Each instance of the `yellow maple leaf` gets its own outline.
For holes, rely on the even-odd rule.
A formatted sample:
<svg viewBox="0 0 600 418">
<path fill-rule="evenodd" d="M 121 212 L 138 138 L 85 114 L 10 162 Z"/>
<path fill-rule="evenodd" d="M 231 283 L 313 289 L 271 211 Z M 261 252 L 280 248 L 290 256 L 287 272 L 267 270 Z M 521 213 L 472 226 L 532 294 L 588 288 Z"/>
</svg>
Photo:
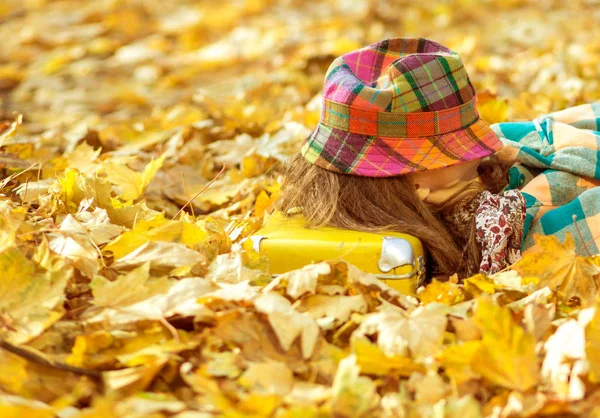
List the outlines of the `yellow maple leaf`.
<svg viewBox="0 0 600 418">
<path fill-rule="evenodd" d="M 560 299 L 566 302 L 576 297 L 584 306 L 594 303 L 599 290 L 600 267 L 594 263 L 591 257 L 578 256 L 576 252 L 574 238 L 568 233 L 563 244 L 556 236 L 545 236 L 539 235 L 535 236 L 536 243 L 535 247 L 526 253 L 520 261 L 513 265 L 512 269 L 518 272 L 523 279 L 538 278 L 538 287 L 547 286 L 558 293 Z"/>
<path fill-rule="evenodd" d="M 264 216 L 266 210 L 270 208 L 278 198 L 278 194 L 274 194 L 270 196 L 263 190 L 257 195 L 254 207 L 254 215 L 258 217 Z"/>
<path fill-rule="evenodd" d="M 111 222 L 117 225 L 122 225 L 131 228 L 136 222 L 156 215 L 159 212 L 151 211 L 143 202 L 133 205 L 130 203 L 124 203 L 111 197 L 111 184 L 107 181 L 95 175 L 88 176 L 75 169 L 67 168 L 54 185 L 49 188 L 51 199 L 55 201 L 56 208 L 53 210 L 61 210 L 60 206 L 64 207 L 68 213 L 77 213 L 80 205 L 83 201 L 90 202 L 93 207 L 96 206 L 106 210 Z"/>
<path fill-rule="evenodd" d="M 167 362 L 167 357 L 155 358 L 140 366 L 105 372 L 102 373 L 102 379 L 104 386 L 109 393 L 117 391 L 122 394 L 132 394 L 139 391 L 143 391 L 152 381 L 164 366 Z"/>
<path fill-rule="evenodd" d="M 277 338 L 282 349 L 286 352 L 290 350 L 295 340 L 300 336 L 302 356 L 306 359 L 310 358 L 313 353 L 319 339 L 319 329 L 316 323 L 310 316 L 297 312 L 286 298 L 274 292 L 270 292 L 261 295 L 254 300 L 254 304 L 257 311 L 266 315 L 269 322 Z M 242 286 L 234 285 L 224 289 L 244 289 Z M 248 295 L 250 291 L 244 290 L 242 296 Z"/>
<path fill-rule="evenodd" d="M 266 395 L 253 393 L 247 396 L 243 396 L 241 401 L 235 405 L 235 409 L 231 408 L 223 409 L 221 417 L 225 418 L 255 418 L 272 416 L 275 410 L 281 405 L 283 401 L 281 397 L 277 395 L 265 394 Z"/>
<path fill-rule="evenodd" d="M 66 169 L 62 176 L 58 178 L 57 193 L 69 212 L 76 212 L 80 202 L 84 199 L 88 199 L 93 198 L 98 205 L 101 200 L 110 199 L 110 189 L 97 190 L 88 178 L 75 169 Z M 106 194 L 106 196 L 98 196 L 98 192 Z M 106 183 L 106 185 L 111 186 Z"/>
<path fill-rule="evenodd" d="M 197 345 L 194 341 L 186 341 L 185 335 L 179 334 L 180 341 L 172 339 L 172 334 L 159 324 L 136 328 L 140 332 L 123 334 L 118 331 L 111 333 L 103 330 L 77 335 L 70 355 L 67 359 L 68 364 L 76 366 L 94 369 L 106 369 L 118 364 L 125 366 L 136 366 L 142 364 L 149 359 L 161 358 L 180 351 L 184 349 L 188 349 Z"/>
<path fill-rule="evenodd" d="M 447 281 L 443 282 L 433 279 L 432 282 L 427 285 L 424 290 L 418 293 L 418 297 L 424 305 L 431 303 L 441 303 L 447 305 L 453 305 L 464 300 L 464 294 L 460 286 Z"/>
<path fill-rule="evenodd" d="M 56 416 L 52 408 L 47 405 L 37 401 L 22 398 L 22 403 L 17 403 L 11 404 L 4 400 L 0 400 L 0 416 L 7 417 L 16 417 L 39 418 L 52 418 Z"/>
<path fill-rule="evenodd" d="M 95 364 L 88 358 L 93 355 L 97 357 L 101 357 L 100 353 L 111 346 L 115 342 L 115 338 L 108 332 L 104 331 L 97 331 L 90 334 L 79 335 L 75 338 L 75 342 L 73 346 L 71 355 L 67 359 L 67 363 L 74 366 L 78 366 L 93 367 L 105 361 L 108 365 L 115 361 L 112 356 L 103 356 L 99 362 L 95 357 Z"/>
<path fill-rule="evenodd" d="M 56 272 L 60 271 L 65 268 L 69 261 L 64 257 L 61 256 L 50 250 L 50 246 L 46 237 L 43 238 L 38 246 L 37 246 L 32 258 L 36 263 L 45 269 L 49 271 Z"/>
<path fill-rule="evenodd" d="M 361 368 L 357 363 L 357 359 L 355 355 L 351 355 L 340 361 L 335 377 L 332 388 L 333 392 L 331 402 L 331 407 L 335 416 L 345 416 L 349 417 L 354 416 L 364 416 L 376 406 L 379 400 L 379 396 L 377 394 L 375 382 L 363 376 L 359 376 Z"/>
<path fill-rule="evenodd" d="M 155 294 L 166 292 L 169 286 L 169 282 L 167 277 L 152 279 L 149 274 L 150 268 L 150 263 L 145 263 L 124 275 L 120 276 L 115 280 L 111 281 L 101 276 L 94 277 L 90 285 L 91 287 L 95 305 L 101 307 L 110 307 L 131 305 L 132 304 L 145 299 Z"/>
<path fill-rule="evenodd" d="M 103 164 L 102 170 L 105 172 L 107 180 L 118 187 L 120 191 L 120 197 L 127 201 L 131 201 L 140 197 L 157 172 L 162 166 L 165 157 L 161 157 L 148 163 L 141 173 L 133 170 L 123 164 L 120 164 L 109 161 Z"/>
<path fill-rule="evenodd" d="M 415 372 L 425 372 L 424 367 L 414 362 L 411 358 L 400 355 L 385 355 L 376 344 L 372 343 L 367 338 L 355 338 L 352 342 L 352 351 L 356 356 L 356 364 L 359 366 L 362 373 L 382 376 L 394 375 L 403 376 L 409 376 Z"/>
<path fill-rule="evenodd" d="M 535 350 L 535 337 L 513 321 L 511 311 L 506 307 L 501 307 L 489 299 L 479 298 L 474 319 L 482 331 L 481 347 L 473 355 L 470 368 L 494 384 L 514 390 L 526 391 L 537 384 L 539 377 L 539 367 L 538 360 Z"/>
<path fill-rule="evenodd" d="M 446 401 L 444 401 L 445 406 L 444 411 L 444 418 L 482 418 L 481 407 L 478 400 L 472 395 L 466 395 L 459 399 L 450 398 Z"/>
<path fill-rule="evenodd" d="M 19 67 L 16 63 L 6 64 L 0 65 L 0 85 L 5 86 L 15 86 L 19 84 L 25 77 L 24 72 Z"/>
<path fill-rule="evenodd" d="M 38 335 L 60 318 L 65 285 L 73 270 L 67 269 L 57 272 L 38 272 L 34 263 L 26 258 L 17 248 L 11 247 L 0 253 L 0 312 L 0 332 L 9 342 L 22 343 Z"/>
<path fill-rule="evenodd" d="M 271 394 L 283 396 L 287 395 L 292 389 L 294 382 L 292 371 L 287 367 L 285 363 L 271 361 L 258 363 L 254 362 L 250 364 L 247 370 L 237 379 L 237 383 L 248 390 L 260 395 L 266 395 Z"/>
<path fill-rule="evenodd" d="M 478 94 L 477 95 L 477 108 L 481 118 L 490 124 L 504 122 L 508 119 L 508 101 L 505 99 L 498 99 L 495 94 L 493 94 L 486 90 Z"/>
<path fill-rule="evenodd" d="M 141 220 L 130 230 L 120 235 L 104 247 L 104 251 L 109 251 L 113 253 L 115 260 L 118 260 L 146 243 L 150 241 L 155 241 L 181 243 L 189 247 L 191 247 L 202 242 L 209 236 L 205 230 L 194 224 L 182 221 L 174 221 L 165 219 L 163 214 L 159 214 L 148 220 Z"/>
<path fill-rule="evenodd" d="M 462 344 L 447 346 L 437 357 L 437 359 L 444 368 L 446 375 L 451 378 L 457 383 L 462 383 L 478 376 L 471 367 L 471 363 L 475 355 L 481 348 L 481 341 L 468 341 Z"/>
<path fill-rule="evenodd" d="M 0 390 L 9 392 L 14 394 L 16 393 L 20 393 L 25 383 L 30 377 L 27 368 L 27 361 L 24 359 L 10 352 L 0 349 L 0 364 L 2 364 L 2 374 L 0 374 Z"/>
<path fill-rule="evenodd" d="M 58 53 L 60 54 L 55 54 L 48 59 L 46 61 L 43 65 L 42 70 L 47 74 L 51 74 L 55 73 L 60 70 L 66 65 L 72 61 L 72 58 L 68 54 L 64 53 Z"/>
<path fill-rule="evenodd" d="M 76 147 L 66 158 L 66 163 L 69 168 L 77 169 L 81 172 L 88 174 L 94 173 L 98 168 L 98 164 L 95 163 L 101 152 L 101 148 L 95 149 L 87 143 L 83 142 Z"/>
<path fill-rule="evenodd" d="M 18 115 L 12 122 L 0 122 L 0 147 L 6 144 L 12 142 L 7 140 L 14 135 L 18 127 L 22 122 L 22 115 Z M 1 83 L 1 78 L 0 80 Z M 1 77 L 1 73 L 0 76 Z"/>
<path fill-rule="evenodd" d="M 494 294 L 496 289 L 494 281 L 490 278 L 486 276 L 481 274 L 476 275 L 464 280 L 464 286 L 465 290 L 476 297 L 483 293 L 490 294 Z"/>
<path fill-rule="evenodd" d="M 241 374 L 240 363 L 241 362 L 239 353 L 227 351 L 223 352 L 213 352 L 209 350 L 205 350 L 207 360 L 203 366 L 207 375 L 218 377 L 226 377 L 232 379 L 237 378 Z"/>
<path fill-rule="evenodd" d="M 259 175 L 265 172 L 269 166 L 269 162 L 268 158 L 263 157 L 259 155 L 253 154 L 252 155 L 243 157 L 241 164 L 241 174 L 246 178 L 254 177 Z"/>
<path fill-rule="evenodd" d="M 589 380 L 594 383 L 600 383 L 600 306 L 596 306 L 594 316 L 591 322 L 585 327 L 586 346 L 585 348 L 587 357 L 589 362 Z"/>
<path fill-rule="evenodd" d="M 14 245 L 16 239 L 15 235 L 18 228 L 20 222 L 15 220 L 9 213 L 3 213 L 0 210 L 0 252 Z"/>
</svg>

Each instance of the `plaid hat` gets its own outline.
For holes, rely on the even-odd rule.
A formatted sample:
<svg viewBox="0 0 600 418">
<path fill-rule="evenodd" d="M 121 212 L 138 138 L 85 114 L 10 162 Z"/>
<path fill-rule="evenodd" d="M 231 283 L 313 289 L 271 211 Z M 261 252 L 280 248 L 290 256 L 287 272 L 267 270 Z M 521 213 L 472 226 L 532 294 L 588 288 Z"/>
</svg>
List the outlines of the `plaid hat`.
<svg viewBox="0 0 600 418">
<path fill-rule="evenodd" d="M 446 167 L 489 156 L 501 148 L 501 142 L 486 123 L 480 119 L 476 107 L 475 91 L 458 54 L 435 42 L 421 38 L 396 38 L 382 41 L 338 57 L 329 68 L 325 78 L 323 107 L 319 124 L 303 145 L 301 152 L 306 160 L 330 171 L 368 177 L 385 177 Z"/>
</svg>

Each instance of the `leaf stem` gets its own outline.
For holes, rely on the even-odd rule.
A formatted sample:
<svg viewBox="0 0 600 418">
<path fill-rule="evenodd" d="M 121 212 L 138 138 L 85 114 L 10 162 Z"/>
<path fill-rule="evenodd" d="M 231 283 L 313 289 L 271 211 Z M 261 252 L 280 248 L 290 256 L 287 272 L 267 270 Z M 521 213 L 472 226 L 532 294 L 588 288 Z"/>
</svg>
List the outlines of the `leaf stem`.
<svg viewBox="0 0 600 418">
<path fill-rule="evenodd" d="M 172 220 L 174 220 L 184 209 L 184 208 L 194 200 L 217 180 L 225 170 L 226 166 L 224 165 L 218 174 L 207 184 L 190 199 L 183 205 L 177 213 L 173 216 Z"/>
<path fill-rule="evenodd" d="M 66 371 L 73 373 L 90 377 L 97 379 L 101 379 L 101 372 L 69 365 L 64 363 L 52 360 L 32 350 L 16 346 L 4 340 L 0 340 L 0 348 L 34 363 L 40 364 L 49 367 Z"/>
</svg>

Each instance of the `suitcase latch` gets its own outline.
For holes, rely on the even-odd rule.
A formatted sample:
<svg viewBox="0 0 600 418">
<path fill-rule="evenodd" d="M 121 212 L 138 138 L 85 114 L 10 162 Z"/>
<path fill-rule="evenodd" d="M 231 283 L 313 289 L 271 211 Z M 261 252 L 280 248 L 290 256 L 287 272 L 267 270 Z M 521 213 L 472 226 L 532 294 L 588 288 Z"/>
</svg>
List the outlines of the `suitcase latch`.
<svg viewBox="0 0 600 418">
<path fill-rule="evenodd" d="M 383 239 L 381 254 L 378 264 L 379 269 L 384 273 L 386 273 L 396 268 L 407 265 L 411 265 L 414 269 L 415 261 L 413 246 L 407 240 L 397 237 L 385 236 Z"/>
</svg>

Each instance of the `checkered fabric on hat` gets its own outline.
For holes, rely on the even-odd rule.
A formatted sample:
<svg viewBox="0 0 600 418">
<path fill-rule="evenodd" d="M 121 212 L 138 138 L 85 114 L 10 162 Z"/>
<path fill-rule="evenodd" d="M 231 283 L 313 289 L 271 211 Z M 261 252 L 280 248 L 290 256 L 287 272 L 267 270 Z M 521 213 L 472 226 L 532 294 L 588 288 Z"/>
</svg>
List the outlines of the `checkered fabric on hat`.
<svg viewBox="0 0 600 418">
<path fill-rule="evenodd" d="M 421 38 L 396 38 L 382 41 L 337 58 L 328 69 L 324 85 L 324 102 L 319 124 L 303 146 L 301 154 L 310 162 L 328 170 L 348 174 L 371 177 L 385 177 L 441 168 L 489 156 L 501 148 L 501 142 L 485 122 L 480 119 L 476 107 L 475 91 L 458 54 L 435 42 Z"/>
</svg>

